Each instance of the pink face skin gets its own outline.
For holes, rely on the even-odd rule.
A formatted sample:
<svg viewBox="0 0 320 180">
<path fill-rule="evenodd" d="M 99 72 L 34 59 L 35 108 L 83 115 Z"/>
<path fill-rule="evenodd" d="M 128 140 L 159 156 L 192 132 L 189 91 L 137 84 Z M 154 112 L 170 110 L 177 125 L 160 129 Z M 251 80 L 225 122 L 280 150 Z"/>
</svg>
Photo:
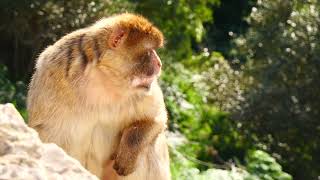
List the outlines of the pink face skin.
<svg viewBox="0 0 320 180">
<path fill-rule="evenodd" d="M 161 67 L 162 66 L 161 61 L 155 50 L 151 50 L 149 53 L 150 57 L 150 68 L 149 66 L 151 72 L 149 75 L 149 73 L 145 75 L 137 76 L 134 77 L 132 81 L 132 86 L 138 88 L 144 88 L 149 89 L 153 81 L 160 75 Z"/>
</svg>

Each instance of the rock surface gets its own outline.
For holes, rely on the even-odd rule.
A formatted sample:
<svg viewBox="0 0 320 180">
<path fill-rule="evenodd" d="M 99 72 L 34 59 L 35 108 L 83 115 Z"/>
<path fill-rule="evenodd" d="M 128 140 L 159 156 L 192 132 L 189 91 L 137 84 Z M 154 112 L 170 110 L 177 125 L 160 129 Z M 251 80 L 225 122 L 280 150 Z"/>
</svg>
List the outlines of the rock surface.
<svg viewBox="0 0 320 180">
<path fill-rule="evenodd" d="M 74 180 L 87 179 L 98 179 L 97 177 L 91 174 L 81 166 L 79 162 L 70 157 L 60 148 L 54 144 L 45 144 L 41 142 L 36 132 L 25 124 L 23 119 L 11 103 L 4 105 L 0 105 L 0 180 L 9 179 L 43 179 L 47 180 L 66 179 Z"/>
</svg>

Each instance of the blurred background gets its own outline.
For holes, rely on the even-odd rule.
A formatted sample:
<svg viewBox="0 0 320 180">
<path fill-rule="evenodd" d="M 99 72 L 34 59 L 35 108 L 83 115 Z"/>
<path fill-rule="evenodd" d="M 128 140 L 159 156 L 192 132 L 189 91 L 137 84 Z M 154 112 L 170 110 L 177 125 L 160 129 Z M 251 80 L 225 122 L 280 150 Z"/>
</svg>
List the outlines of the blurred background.
<svg viewBox="0 0 320 180">
<path fill-rule="evenodd" d="M 164 64 L 161 82 L 170 119 L 168 136 L 170 145 L 172 179 L 182 180 L 213 179 L 262 179 L 269 180 L 276 179 L 287 180 L 291 179 L 304 180 L 319 179 L 320 173 L 320 37 L 320 1 L 316 0 L 139 0 L 46 0 L 0 0 L 0 103 L 12 102 L 27 120 L 25 102 L 27 89 L 37 56 L 47 46 L 73 30 L 90 25 L 100 18 L 122 12 L 135 12 L 147 17 L 165 33 L 166 45 L 159 53 Z"/>
</svg>

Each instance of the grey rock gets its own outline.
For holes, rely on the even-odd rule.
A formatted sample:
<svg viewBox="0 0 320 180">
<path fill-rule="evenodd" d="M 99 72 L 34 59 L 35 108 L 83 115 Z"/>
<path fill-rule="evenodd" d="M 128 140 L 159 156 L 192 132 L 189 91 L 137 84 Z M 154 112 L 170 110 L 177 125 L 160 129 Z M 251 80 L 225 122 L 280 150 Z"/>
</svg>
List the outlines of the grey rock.
<svg viewBox="0 0 320 180">
<path fill-rule="evenodd" d="M 42 143 L 38 136 L 37 132 L 30 128 L 25 124 L 23 119 L 12 104 L 6 104 L 4 105 L 0 105 L 0 180 L 14 179 L 15 180 L 34 180 L 52 180 L 61 179 L 79 180 L 84 179 L 93 180 L 97 180 L 98 178 L 90 173 L 80 165 L 78 161 L 70 157 L 60 148 L 54 144 L 48 144 Z"/>
</svg>

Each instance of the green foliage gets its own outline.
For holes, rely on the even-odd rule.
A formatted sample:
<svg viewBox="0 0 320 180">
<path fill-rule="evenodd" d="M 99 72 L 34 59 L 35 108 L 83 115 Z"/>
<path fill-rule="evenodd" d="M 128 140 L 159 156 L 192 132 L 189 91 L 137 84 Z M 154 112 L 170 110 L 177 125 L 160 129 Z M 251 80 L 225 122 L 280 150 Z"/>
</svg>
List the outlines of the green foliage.
<svg viewBox="0 0 320 180">
<path fill-rule="evenodd" d="M 4 66 L 0 64 L 0 104 L 8 103 L 12 103 L 13 104 L 17 107 L 24 118 L 25 119 L 27 118 L 27 114 L 25 105 L 26 97 L 26 87 L 24 83 L 20 81 L 13 83 L 8 79 L 7 74 L 7 68 Z"/>
<path fill-rule="evenodd" d="M 251 150 L 253 151 L 249 151 L 246 157 L 246 159 L 247 165 L 246 163 L 247 171 L 252 174 L 251 175 L 251 176 L 246 179 L 248 180 L 254 179 L 267 180 L 291 180 L 292 178 L 290 175 L 282 171 L 282 167 L 278 164 L 274 158 L 265 152 L 260 150 Z"/>
<path fill-rule="evenodd" d="M 320 65 L 319 61 L 320 51 L 320 31 L 319 26 L 320 16 L 319 12 L 320 4 L 318 0 L 311 0 L 304 3 L 298 0 L 277 0 L 273 1 L 259 0 L 248 19 L 250 28 L 246 34 L 235 39 L 236 48 L 232 52 L 235 57 L 247 61 L 245 72 L 246 76 L 254 78 L 254 87 L 247 91 L 245 97 L 246 101 L 241 104 L 241 110 L 237 112 L 235 116 L 243 125 L 243 131 L 249 134 L 256 134 L 258 139 L 256 141 L 265 145 L 265 149 L 276 154 L 279 161 L 298 179 L 316 179 L 319 175 L 320 169 L 319 162 L 319 150 L 320 144 L 318 138 L 320 134 L 320 123 L 319 119 L 320 115 L 319 106 L 320 98 L 319 94 L 320 90 Z"/>
<path fill-rule="evenodd" d="M 188 166 L 188 160 L 184 160 L 178 159 L 173 155 L 171 155 L 172 159 L 176 160 L 175 161 L 171 163 L 172 179 L 175 180 L 227 180 L 244 180 L 248 175 L 248 173 L 244 170 L 239 168 L 235 168 L 235 167 L 231 170 L 225 170 L 213 168 L 211 168 L 207 170 L 202 172 L 201 173 L 199 169 L 192 167 Z"/>
<path fill-rule="evenodd" d="M 220 180 L 242 180 L 249 175 L 244 169 L 241 169 L 234 166 L 231 167 L 230 170 L 216 169 L 220 166 L 200 161 L 194 158 L 192 154 L 186 154 L 186 150 L 187 146 L 190 146 L 188 141 L 182 136 L 178 134 L 178 135 L 172 133 L 167 137 L 169 137 L 170 151 L 171 164 L 170 164 L 172 176 L 173 180 L 213 180 L 219 179 Z M 205 165 L 210 168 L 201 172 L 197 166 L 200 164 Z M 181 141 L 178 144 L 177 141 Z"/>
<path fill-rule="evenodd" d="M 246 155 L 245 162 L 245 166 L 237 167 L 233 164 L 228 167 L 225 166 L 224 169 L 221 169 L 222 166 L 217 165 L 197 160 L 190 154 L 186 154 L 186 148 L 190 147 L 188 140 L 184 138 L 179 135 L 175 135 L 171 133 L 168 137 L 169 137 L 170 150 L 172 180 L 179 180 L 222 180 L 292 180 L 291 176 L 283 171 L 281 167 L 272 156 L 265 152 L 260 150 L 249 150 Z M 202 171 L 198 168 L 199 164 L 205 165 L 209 168 Z"/>
<path fill-rule="evenodd" d="M 240 70 L 235 69 L 229 63 L 220 53 L 216 52 L 209 53 L 206 47 L 203 52 L 198 55 L 194 55 L 190 60 L 187 60 L 186 63 L 188 67 L 197 67 L 196 69 L 199 74 L 196 78 L 198 79 L 197 88 L 201 90 L 201 94 L 203 98 L 206 98 L 205 101 L 217 107 L 221 110 L 230 111 L 233 109 L 241 109 L 240 102 L 245 100 L 243 96 L 244 91 L 249 88 L 252 83 L 252 79 L 245 77 L 241 69 L 245 68 L 242 65 Z"/>
<path fill-rule="evenodd" d="M 248 27 L 248 23 L 246 22 L 244 17 L 246 17 L 250 14 L 252 6 L 255 6 L 257 0 L 223 0 L 218 7 L 212 6 L 214 10 L 214 22 L 209 24 L 204 25 L 208 35 L 204 38 L 203 44 L 211 51 L 212 50 L 217 51 L 223 53 L 225 57 L 229 58 L 228 53 L 230 49 L 231 45 L 230 41 L 234 35 L 238 34 L 242 34 L 246 31 Z"/>
<path fill-rule="evenodd" d="M 4 51 L 0 51 L 0 62 L 4 62 L 10 70 L 10 75 L 16 79 L 21 79 L 25 80 L 29 78 L 33 70 L 34 61 L 43 49 L 64 35 L 74 30 L 87 26 L 102 17 L 121 12 L 129 11 L 133 11 L 133 5 L 125 0 L 118 0 L 114 1 L 108 0 L 70 0 L 66 1 L 52 0 L 47 1 L 37 0 L 15 1 L 5 0 L 0 2 L 0 14 L 1 18 L 0 31 L 0 38 L 5 46 L 1 47 Z"/>
<path fill-rule="evenodd" d="M 212 22 L 212 15 L 213 11 L 210 5 L 219 4 L 220 0 L 207 0 L 197 1 L 177 0 L 179 1 L 169 0 L 162 1 L 154 0 L 144 0 L 140 1 L 131 1 L 136 3 L 136 12 L 140 13 L 146 16 L 150 19 L 164 32 L 167 42 L 166 46 L 168 50 L 174 49 L 174 61 L 178 61 L 182 57 L 184 57 L 192 55 L 192 42 L 200 42 L 205 34 L 204 23 L 208 22 Z"/>
<path fill-rule="evenodd" d="M 163 88 L 165 100 L 167 105 L 170 119 L 169 127 L 173 131 L 180 131 L 192 142 L 182 149 L 189 156 L 206 161 L 210 160 L 216 163 L 225 164 L 225 161 L 231 159 L 238 160 L 238 158 L 242 161 L 247 148 L 250 146 L 245 137 L 238 132 L 239 125 L 235 122 L 230 121 L 228 114 L 219 110 L 212 102 L 212 98 L 211 88 L 222 85 L 207 83 L 210 77 L 207 71 L 201 72 L 205 69 L 206 65 L 197 69 L 193 70 L 188 69 L 187 66 L 192 66 L 196 61 L 212 62 L 212 65 L 223 65 L 222 68 L 211 68 L 210 75 L 226 76 L 230 79 L 229 83 L 225 83 L 224 91 L 233 81 L 231 77 L 236 77 L 228 71 L 233 71 L 221 55 L 213 54 L 212 56 L 200 54 L 192 57 L 188 60 L 183 61 L 188 65 L 177 64 L 173 64 L 165 69 L 162 76 L 161 84 Z M 238 93 L 230 89 L 226 97 L 233 93 Z M 200 165 L 199 168 L 204 169 L 207 168 Z"/>
</svg>

